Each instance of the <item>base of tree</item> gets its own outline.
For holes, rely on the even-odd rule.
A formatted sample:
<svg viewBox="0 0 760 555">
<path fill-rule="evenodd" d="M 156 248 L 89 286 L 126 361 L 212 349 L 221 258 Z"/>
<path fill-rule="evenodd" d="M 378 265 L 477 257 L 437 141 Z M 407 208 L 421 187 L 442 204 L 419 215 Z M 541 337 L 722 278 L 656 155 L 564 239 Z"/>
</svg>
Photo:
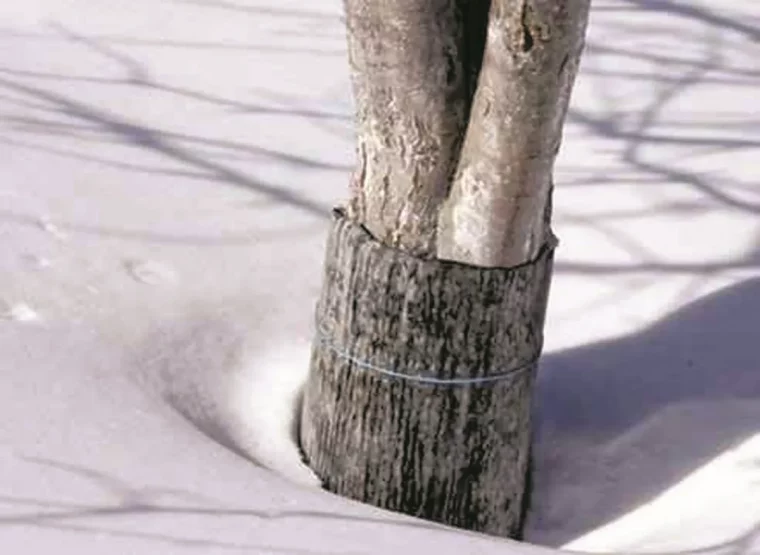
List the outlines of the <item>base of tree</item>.
<svg viewBox="0 0 760 555">
<path fill-rule="evenodd" d="M 327 248 L 323 288 L 316 312 L 317 332 L 302 414 L 301 441 L 308 462 L 330 491 L 384 508 L 455 526 L 499 536 L 519 537 L 522 525 L 524 494 L 530 447 L 530 410 L 532 385 L 542 345 L 542 334 L 552 266 L 553 245 L 545 246 L 535 261 L 509 269 L 476 268 L 446 261 L 420 259 L 382 244 L 336 209 Z"/>
</svg>

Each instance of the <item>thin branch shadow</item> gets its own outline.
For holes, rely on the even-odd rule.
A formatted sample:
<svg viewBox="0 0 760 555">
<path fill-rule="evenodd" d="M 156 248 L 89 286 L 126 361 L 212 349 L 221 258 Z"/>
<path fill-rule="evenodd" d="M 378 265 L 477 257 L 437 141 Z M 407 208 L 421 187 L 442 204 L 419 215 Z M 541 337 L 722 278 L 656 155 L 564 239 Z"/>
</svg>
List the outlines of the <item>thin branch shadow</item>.
<svg viewBox="0 0 760 555">
<path fill-rule="evenodd" d="M 330 48 L 317 45 L 302 47 L 285 44 L 274 45 L 270 43 L 231 41 L 224 42 L 205 40 L 187 40 L 142 38 L 115 34 L 97 34 L 90 37 L 110 44 L 125 46 L 168 49 L 216 51 L 245 51 L 254 54 L 282 54 L 338 56 L 345 56 L 345 47 L 342 43 Z M 36 31 L 27 31 L 14 28 L 0 27 L 0 38 L 40 42 L 58 42 L 60 38 Z"/>
<path fill-rule="evenodd" d="M 658 11 L 700 21 L 707 25 L 713 26 L 725 30 L 740 33 L 751 41 L 760 42 L 760 28 L 732 18 L 716 13 L 708 8 L 690 3 L 678 2 L 671 0 L 625 0 L 637 7 L 653 11 Z"/>
<path fill-rule="evenodd" d="M 201 6 L 210 8 L 228 10 L 250 14 L 256 16 L 264 15 L 268 16 L 299 19 L 312 21 L 319 24 L 342 21 L 343 17 L 336 14 L 332 14 L 301 9 L 292 9 L 261 5 L 253 6 L 228 0 L 174 0 L 175 2 L 180 3 Z"/>
<path fill-rule="evenodd" d="M 245 145 L 240 145 L 227 141 L 219 141 L 174 133 L 168 133 L 159 129 L 135 124 L 91 107 L 66 96 L 6 79 L 0 77 L 0 87 L 49 103 L 66 115 L 93 125 L 104 133 L 117 137 L 124 141 L 161 154 L 172 160 L 182 162 L 197 170 L 204 171 L 224 182 L 253 190 L 266 195 L 274 200 L 296 207 L 310 215 L 323 219 L 327 217 L 330 209 L 296 192 L 286 190 L 254 179 L 239 171 L 211 161 L 180 145 L 178 140 L 186 140 L 190 142 L 230 148 L 241 148 L 267 155 L 276 155 L 273 152 Z M 302 158 L 281 153 L 276 156 L 297 163 L 304 163 Z"/>
<path fill-rule="evenodd" d="M 27 456 L 21 458 L 30 464 L 60 471 L 75 479 L 84 480 L 117 500 L 113 504 L 97 505 L 42 500 L 12 495 L 0 495 L 0 501 L 11 506 L 43 508 L 36 511 L 5 512 L 0 517 L 0 527 L 23 524 L 40 528 L 53 528 L 119 537 L 146 539 L 178 546 L 207 547 L 250 550 L 256 548 L 285 553 L 318 554 L 326 551 L 268 545 L 246 544 L 215 539 L 200 539 L 160 533 L 150 533 L 113 528 L 92 522 L 118 517 L 192 516 L 213 519 L 254 518 L 266 521 L 303 519 L 376 524 L 434 530 L 439 533 L 463 533 L 433 523 L 390 514 L 388 518 L 368 517 L 312 510 L 269 510 L 245 508 L 233 508 L 191 492 L 174 488 L 158 487 L 136 487 L 119 478 L 83 465 L 64 462 L 48 458 Z"/>
<path fill-rule="evenodd" d="M 205 92 L 159 82 L 152 78 L 148 71 L 135 58 L 116 49 L 105 40 L 76 33 L 59 23 L 48 25 L 68 40 L 79 43 L 123 67 L 125 75 L 123 79 L 75 77 L 38 72 L 24 72 L 0 69 L 0 72 L 45 79 L 66 80 L 83 80 L 87 82 L 118 85 L 131 85 L 144 87 L 231 109 L 236 112 L 259 114 L 273 114 L 314 119 L 330 119 L 349 120 L 349 116 L 342 114 L 332 114 L 315 110 L 302 110 L 296 109 L 286 110 L 243 102 L 210 94 Z"/>
<path fill-rule="evenodd" d="M 312 234 L 321 228 L 310 225 L 291 227 L 285 230 L 252 230 L 247 233 L 224 234 L 211 236 L 210 235 L 176 234 L 112 228 L 101 226 L 82 224 L 56 220 L 55 227 L 63 233 L 71 233 L 117 239 L 166 244 L 187 245 L 198 247 L 214 247 L 223 246 L 246 245 L 263 241 L 274 242 L 292 242 L 294 237 Z M 37 228 L 41 227 L 46 220 L 23 214 L 10 211 L 0 210 L 0 220 Z"/>
</svg>

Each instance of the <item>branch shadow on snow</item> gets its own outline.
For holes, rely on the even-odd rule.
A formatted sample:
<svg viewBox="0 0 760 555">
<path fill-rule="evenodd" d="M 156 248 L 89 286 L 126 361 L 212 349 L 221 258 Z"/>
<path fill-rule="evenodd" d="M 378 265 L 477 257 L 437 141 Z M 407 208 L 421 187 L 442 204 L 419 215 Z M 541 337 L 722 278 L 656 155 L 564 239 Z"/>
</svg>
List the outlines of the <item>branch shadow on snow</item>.
<svg viewBox="0 0 760 555">
<path fill-rule="evenodd" d="M 305 20 L 313 23 L 317 25 L 323 25 L 345 20 L 342 15 L 316 11 L 308 11 L 299 7 L 298 9 L 259 5 L 250 5 L 249 3 L 226 0 L 175 0 L 176 3 L 199 6 L 207 8 L 226 10 L 248 14 L 259 17 L 264 16 L 293 19 Z"/>
<path fill-rule="evenodd" d="M 285 26 L 279 25 L 268 28 L 264 25 L 262 30 L 269 34 L 269 38 L 295 37 L 302 38 L 306 35 L 313 40 L 304 46 L 295 46 L 284 39 L 273 45 L 271 41 L 255 40 L 211 40 L 179 38 L 150 38 L 112 33 L 89 36 L 98 40 L 122 47 L 131 47 L 214 51 L 227 52 L 242 51 L 255 53 L 299 55 L 343 56 L 345 52 L 344 37 L 342 27 L 343 22 L 336 16 L 325 15 L 324 22 L 317 19 L 296 18 L 293 14 L 274 10 L 261 12 L 261 19 L 268 18 L 272 23 L 287 16 L 290 20 Z M 57 38 L 37 32 L 6 27 L 0 29 L 0 37 L 47 42 L 59 40 Z M 321 40 L 326 44 L 318 44 L 315 39 Z M 202 2 L 197 2 L 199 6 L 206 7 Z"/>
<path fill-rule="evenodd" d="M 699 21 L 707 25 L 742 34 L 751 41 L 760 41 L 760 28 L 744 21 L 717 13 L 709 8 L 698 4 L 680 2 L 672 0 L 626 0 L 631 4 L 639 8 L 666 13 L 672 15 Z"/>
<path fill-rule="evenodd" d="M 5 91 L 1 99 L 22 109 L 13 110 L 2 118 L 8 125 L 0 141 L 12 147 L 34 150 L 93 163 L 121 171 L 214 183 L 222 183 L 248 189 L 273 203 L 292 207 L 320 221 L 328 216 L 330 208 L 304 191 L 272 184 L 254 176 L 239 165 L 259 161 L 295 171 L 323 171 L 345 173 L 349 166 L 233 140 L 173 131 L 131 120 L 117 112 L 104 110 L 80 100 L 75 95 L 58 92 L 59 86 L 74 83 L 107 87 L 133 87 L 136 93 L 156 92 L 228 112 L 255 115 L 273 115 L 307 120 L 322 126 L 346 120 L 348 115 L 301 107 L 292 102 L 280 106 L 246 102 L 205 91 L 172 84 L 155 78 L 138 59 L 113 45 L 111 39 L 78 34 L 55 22 L 49 26 L 59 38 L 99 55 L 118 70 L 119 76 L 71 75 L 0 67 L 0 89 Z M 161 237 L 151 233 L 131 232 L 76 224 L 66 225 L 69 230 L 156 241 L 214 244 L 245 242 L 246 237 L 204 238 Z M 159 156 L 170 168 L 104 157 L 89 146 L 101 144 L 135 147 Z M 61 146 L 38 143 L 36 136 L 60 139 Z M 23 214 L 9 213 L 7 217 L 18 221 L 26 219 Z"/>
<path fill-rule="evenodd" d="M 206 496 L 182 489 L 154 486 L 134 485 L 117 476 L 83 465 L 48 458 L 23 456 L 25 462 L 43 469 L 59 471 L 76 481 L 84 480 L 93 488 L 114 499 L 111 503 L 82 503 L 27 497 L 0 492 L 0 502 L 9 507 L 0 517 L 0 528 L 21 525 L 32 527 L 76 532 L 104 537 L 137 539 L 163 544 L 166 548 L 219 549 L 249 553 L 259 551 L 313 555 L 344 552 L 328 549 L 293 547 L 290 536 L 278 534 L 278 545 L 227 540 L 218 537 L 219 522 L 243 519 L 252 525 L 265 526 L 267 521 L 293 520 L 294 524 L 308 520 L 347 522 L 434 530 L 440 533 L 460 533 L 436 524 L 401 516 L 397 519 L 355 515 L 316 510 L 301 510 L 234 507 Z M 188 518 L 188 533 L 145 531 L 145 527 L 155 531 L 162 521 L 175 530 L 182 518 Z M 198 519 L 208 521 L 213 532 L 205 531 L 197 525 Z"/>
<path fill-rule="evenodd" d="M 279 202 L 285 203 L 322 218 L 327 218 L 328 209 L 296 192 L 291 192 L 270 184 L 255 179 L 235 169 L 214 161 L 183 145 L 180 141 L 242 150 L 252 154 L 275 155 L 265 149 L 170 132 L 133 123 L 112 114 L 105 113 L 69 97 L 33 86 L 0 78 L 0 87 L 46 102 L 79 122 L 93 125 L 96 130 L 124 142 L 130 143 L 155 152 L 175 161 L 183 163 L 193 169 L 226 183 L 250 189 L 266 195 Z M 299 164 L 308 162 L 289 155 L 282 155 L 283 159 Z"/>
<path fill-rule="evenodd" d="M 543 504 L 533 508 L 533 535 L 552 530 L 539 541 L 557 546 L 622 516 L 658 495 L 719 454 L 760 431 L 760 357 L 757 343 L 760 326 L 760 277 L 722 289 L 671 314 L 640 333 L 543 356 L 536 389 L 537 449 L 536 497 Z M 559 527 L 554 519 L 564 519 Z"/>
<path fill-rule="evenodd" d="M 760 251 L 715 262 L 675 263 L 656 255 L 636 234 L 620 229 L 621 222 L 671 216 L 679 219 L 731 212 L 744 217 L 760 216 L 760 192 L 742 162 L 760 151 L 760 117 L 741 108 L 747 92 L 760 88 L 760 72 L 755 64 L 759 31 L 748 22 L 712 7 L 669 0 L 623 0 L 595 6 L 578 84 L 590 90 L 596 102 L 574 102 L 568 112 L 567 131 L 593 141 L 591 149 L 602 149 L 608 153 L 591 166 L 563 160 L 558 167 L 563 177 L 556 182 L 559 189 L 581 187 L 590 191 L 592 186 L 611 187 L 621 183 L 638 188 L 635 194 L 649 205 L 646 209 L 621 212 L 620 208 L 599 208 L 592 217 L 564 214 L 559 201 L 558 223 L 583 227 L 601 234 L 634 259 L 631 263 L 557 261 L 556 272 L 603 275 L 630 272 L 711 274 L 726 269 L 756 267 L 760 264 Z M 666 201 L 661 190 L 663 185 L 684 187 L 691 199 Z M 678 49 L 665 46 L 673 44 L 673 36 L 680 41 Z M 731 103 L 733 94 L 741 100 L 737 106 Z"/>
</svg>

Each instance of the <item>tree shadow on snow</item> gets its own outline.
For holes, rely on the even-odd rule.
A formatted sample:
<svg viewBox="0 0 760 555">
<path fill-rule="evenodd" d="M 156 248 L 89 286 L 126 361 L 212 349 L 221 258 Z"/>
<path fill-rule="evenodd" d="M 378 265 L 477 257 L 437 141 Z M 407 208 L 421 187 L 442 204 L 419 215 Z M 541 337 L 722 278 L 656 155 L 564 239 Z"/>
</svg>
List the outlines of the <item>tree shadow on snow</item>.
<svg viewBox="0 0 760 555">
<path fill-rule="evenodd" d="M 536 393 L 537 466 L 531 527 L 534 541 L 559 546 L 644 504 L 735 444 L 760 431 L 760 278 L 754 278 L 720 290 L 679 310 L 640 333 L 544 356 L 538 378 Z"/>
<path fill-rule="evenodd" d="M 114 501 L 98 503 L 28 497 L 0 492 L 0 503 L 8 507 L 0 517 L 0 528 L 22 525 L 45 530 L 56 530 L 89 534 L 102 538 L 141 540 L 162 545 L 167 548 L 209 549 L 250 553 L 258 552 L 315 555 L 327 553 L 348 553 L 317 545 L 307 548 L 294 546 L 305 543 L 281 533 L 276 542 L 255 542 L 219 537 L 218 523 L 238 522 L 241 530 L 257 525 L 263 527 L 276 521 L 292 521 L 293 528 L 299 522 L 322 521 L 326 527 L 331 522 L 360 525 L 398 527 L 436 531 L 440 533 L 461 533 L 437 524 L 389 514 L 386 518 L 320 510 L 280 508 L 281 503 L 267 499 L 247 506 L 236 506 L 186 489 L 132 483 L 116 475 L 81 464 L 40 457 L 22 456 L 23 461 L 44 471 L 57 471 L 76 481 L 84 481 Z M 177 533 L 184 519 L 188 519 L 185 533 Z"/>
<path fill-rule="evenodd" d="M 54 34 L 49 38 L 60 38 L 99 55 L 118 71 L 118 77 L 81 76 L 0 67 L 0 98 L 24 110 L 5 117 L 13 136 L 3 133 L 0 142 L 9 145 L 100 164 L 118 170 L 231 185 L 250 190 L 273 204 L 294 208 L 320 222 L 329 215 L 329 204 L 322 203 L 309 192 L 290 188 L 264 181 L 240 165 L 253 162 L 276 163 L 287 169 L 344 173 L 350 167 L 344 164 L 277 150 L 240 141 L 174 131 L 137 122 L 116 112 L 108 111 L 55 90 L 55 85 L 72 82 L 107 87 L 134 87 L 136 92 L 152 91 L 171 95 L 183 100 L 212 106 L 224 112 L 273 115 L 302 118 L 317 122 L 322 119 L 340 122 L 348 117 L 344 114 L 296 106 L 273 106 L 238 100 L 183 86 L 177 86 L 154 77 L 141 60 L 113 46 L 114 40 L 119 44 L 126 42 L 74 33 L 60 23 L 49 25 Z M 100 157 L 91 147 L 100 144 L 118 144 L 146 151 L 179 168 L 174 169 Z M 46 146 L 23 137 L 51 136 L 60 139 L 64 146 Z M 119 230 L 102 229 L 106 234 L 119 235 Z M 9 218 L 22 215 L 5 213 Z M 211 243 L 225 242 L 211 238 Z"/>
</svg>

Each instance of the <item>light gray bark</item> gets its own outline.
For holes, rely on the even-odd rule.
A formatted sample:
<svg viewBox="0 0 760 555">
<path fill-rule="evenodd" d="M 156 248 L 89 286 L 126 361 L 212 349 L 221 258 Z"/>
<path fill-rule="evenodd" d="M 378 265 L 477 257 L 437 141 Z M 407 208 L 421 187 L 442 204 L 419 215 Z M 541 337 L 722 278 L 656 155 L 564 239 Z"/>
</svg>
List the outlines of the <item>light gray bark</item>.
<svg viewBox="0 0 760 555">
<path fill-rule="evenodd" d="M 493 0 L 484 59 L 470 117 L 469 124 L 452 188 L 440 214 L 437 241 L 438 257 L 485 267 L 510 267 L 534 258 L 544 243 L 553 241 L 547 219 L 553 164 L 561 142 L 562 127 L 583 44 L 589 4 L 588 0 Z"/>
<path fill-rule="evenodd" d="M 488 2 L 481 0 L 350 0 L 345 3 L 349 57 L 356 108 L 357 137 L 357 167 L 352 180 L 349 215 L 366 226 L 380 241 L 423 257 L 434 257 L 438 211 L 447 194 L 457 161 L 482 53 Z"/>
</svg>

